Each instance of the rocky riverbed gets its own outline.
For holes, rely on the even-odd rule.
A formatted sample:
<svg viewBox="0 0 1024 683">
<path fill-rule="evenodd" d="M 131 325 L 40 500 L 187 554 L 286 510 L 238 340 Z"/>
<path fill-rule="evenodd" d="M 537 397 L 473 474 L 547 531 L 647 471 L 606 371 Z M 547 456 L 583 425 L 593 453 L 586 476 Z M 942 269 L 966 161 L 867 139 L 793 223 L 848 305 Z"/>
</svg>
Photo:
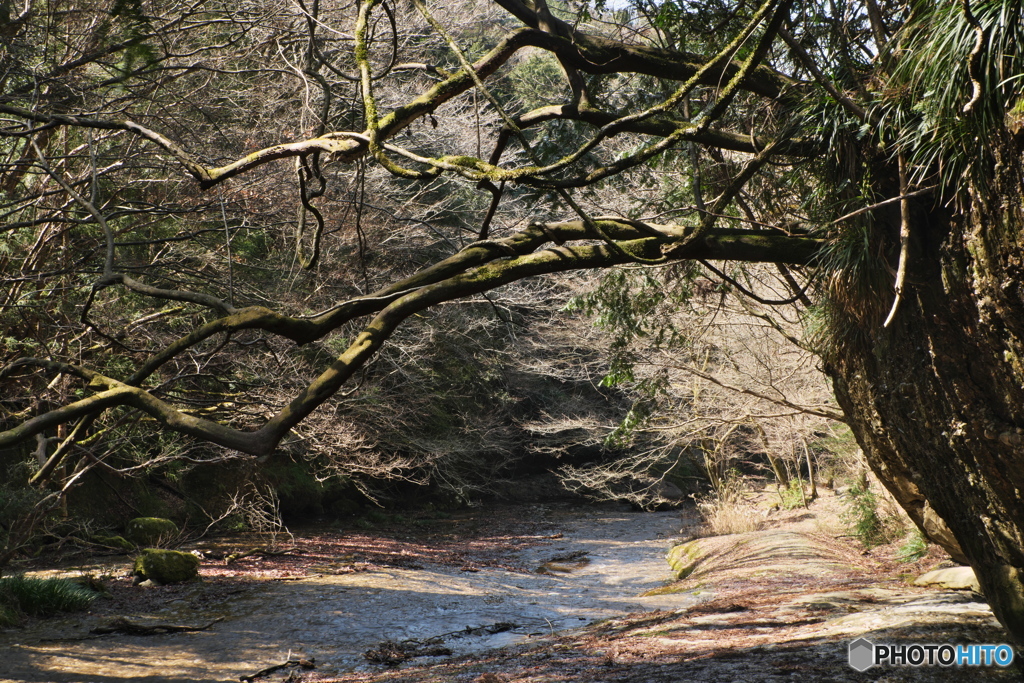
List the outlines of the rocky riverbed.
<svg viewBox="0 0 1024 683">
<path fill-rule="evenodd" d="M 112 604 L 98 603 L 94 613 L 38 622 L 2 634 L 5 655 L 0 675 L 17 681 L 158 680 L 221 681 L 239 678 L 290 659 L 314 663 L 322 675 L 376 670 L 381 664 L 433 660 L 550 638 L 553 634 L 626 613 L 684 608 L 697 602 L 693 595 L 681 594 L 642 596 L 673 578 L 664 554 L 678 538 L 680 512 L 638 514 L 623 509 L 528 506 L 516 508 L 494 508 L 435 519 L 428 525 L 392 523 L 380 531 L 391 538 L 327 529 L 229 563 L 233 548 L 230 542 L 197 544 L 205 559 L 201 584 L 147 588 L 125 585 L 117 563 L 101 562 L 85 568 L 95 576 L 104 576 L 116 594 Z M 212 625 L 200 630 L 144 635 L 120 632 L 96 634 L 118 616 L 139 627 Z"/>
<path fill-rule="evenodd" d="M 836 525 L 836 500 L 821 500 L 808 510 L 774 513 L 760 532 L 695 541 L 693 571 L 680 583 L 664 558 L 670 547 L 689 538 L 696 520 L 681 512 L 637 513 L 622 508 L 557 505 L 520 505 L 385 520 L 371 529 L 319 525 L 269 546 L 234 537 L 195 545 L 204 556 L 202 583 L 141 589 L 124 576 L 125 558 L 82 559 L 64 572 L 90 572 L 109 587 L 112 596 L 87 613 L 0 632 L 0 679 L 12 681 L 476 681 L 480 683 L 560 681 L 787 681 L 1016 680 L 1016 670 L 875 668 L 859 674 L 847 665 L 846 643 L 863 635 L 876 641 L 998 643 L 1006 638 L 981 598 L 975 593 L 914 587 L 902 576 L 927 567 L 898 565 L 884 549 L 866 553 Z M 148 636 L 114 628 L 117 619 L 149 630 Z M 160 630 L 161 626 L 190 627 L 198 630 Z"/>
</svg>

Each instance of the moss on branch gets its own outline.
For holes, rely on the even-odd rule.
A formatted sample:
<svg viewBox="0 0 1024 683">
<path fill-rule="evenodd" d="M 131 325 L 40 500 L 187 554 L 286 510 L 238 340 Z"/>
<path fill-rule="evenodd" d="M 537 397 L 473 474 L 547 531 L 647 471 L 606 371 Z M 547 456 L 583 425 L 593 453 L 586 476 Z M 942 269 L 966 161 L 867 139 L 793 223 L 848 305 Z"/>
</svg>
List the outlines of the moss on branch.
<svg viewBox="0 0 1024 683">
<path fill-rule="evenodd" d="M 26 358 L 0 372 L 0 376 L 10 375 L 16 367 L 35 366 L 84 379 L 97 393 L 38 416 L 0 434 L 0 447 L 20 442 L 53 427 L 116 406 L 128 406 L 147 413 L 167 429 L 253 455 L 269 454 L 292 428 L 342 388 L 408 317 L 434 305 L 475 295 L 532 276 L 583 269 L 605 268 L 631 262 L 630 257 L 759 261 L 798 264 L 809 264 L 822 247 L 822 240 L 761 231 L 717 230 L 698 240 L 690 240 L 684 226 L 638 226 L 625 221 L 599 219 L 600 229 L 617 240 L 617 249 L 608 244 L 564 244 L 536 251 L 539 246 L 553 240 L 566 242 L 597 237 L 580 221 L 535 225 L 500 244 L 474 244 L 437 265 L 384 291 L 380 296 L 351 302 L 311 320 L 290 318 L 260 307 L 247 308 L 208 324 L 172 345 L 137 371 L 130 381 L 136 384 L 174 354 L 215 333 L 238 329 L 265 329 L 296 340 L 309 340 L 332 330 L 359 312 L 378 312 L 353 342 L 329 367 L 264 426 L 256 431 L 244 431 L 183 412 L 143 389 L 77 366 Z"/>
</svg>

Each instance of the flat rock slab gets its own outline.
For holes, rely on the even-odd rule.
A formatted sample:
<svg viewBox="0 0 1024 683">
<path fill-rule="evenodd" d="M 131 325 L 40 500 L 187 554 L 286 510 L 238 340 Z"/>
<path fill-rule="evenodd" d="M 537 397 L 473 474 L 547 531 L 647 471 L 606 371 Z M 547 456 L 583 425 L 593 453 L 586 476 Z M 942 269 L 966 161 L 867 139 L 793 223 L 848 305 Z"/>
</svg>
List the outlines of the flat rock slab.
<svg viewBox="0 0 1024 683">
<path fill-rule="evenodd" d="M 891 554 L 868 550 L 849 536 L 842 519 L 845 500 L 827 495 L 808 509 L 781 512 L 760 531 L 710 538 L 698 538 L 673 547 L 668 555 L 674 574 L 685 578 L 651 591 L 661 597 L 676 593 L 695 599 L 696 603 L 615 617 L 586 628 L 567 632 L 553 643 L 490 652 L 483 656 L 412 666 L 402 671 L 340 677 L 337 683 L 417 683 L 462 682 L 681 683 L 828 681 L 832 683 L 927 683 L 1020 681 L 1019 670 L 996 667 L 874 667 L 862 673 L 848 664 L 848 644 L 862 637 L 874 643 L 1005 643 L 1008 637 L 986 605 L 970 592 L 910 585 L 900 575 L 905 566 L 894 563 Z"/>
<path fill-rule="evenodd" d="M 834 541 L 827 535 L 811 531 L 770 529 L 733 535 L 698 539 L 684 545 L 685 553 L 675 549 L 669 553 L 687 557 L 693 564 L 693 570 L 672 588 L 698 596 L 710 606 L 707 614 L 689 620 L 704 627 L 714 624 L 720 629 L 741 622 L 755 612 L 767 623 L 798 626 L 790 635 L 800 638 L 852 639 L 861 636 L 875 637 L 903 629 L 941 629 L 952 624 L 990 629 L 1001 629 L 989 606 L 964 589 L 979 590 L 971 567 L 956 567 L 930 571 L 910 585 L 894 581 L 880 583 L 869 559 Z"/>
<path fill-rule="evenodd" d="M 802 585 L 821 580 L 833 580 L 854 574 L 863 573 L 862 569 L 850 563 L 849 559 L 838 553 L 816 534 L 800 531 L 766 530 L 724 536 L 703 538 L 688 542 L 685 554 L 693 564 L 684 585 L 724 586 L 734 582 L 768 581 L 780 587 L 787 585 Z"/>
<path fill-rule="evenodd" d="M 961 566 L 932 570 L 920 576 L 914 581 L 914 585 L 921 586 L 931 586 L 954 590 L 971 590 L 977 593 L 981 593 L 980 585 L 972 568 L 967 566 Z"/>
</svg>

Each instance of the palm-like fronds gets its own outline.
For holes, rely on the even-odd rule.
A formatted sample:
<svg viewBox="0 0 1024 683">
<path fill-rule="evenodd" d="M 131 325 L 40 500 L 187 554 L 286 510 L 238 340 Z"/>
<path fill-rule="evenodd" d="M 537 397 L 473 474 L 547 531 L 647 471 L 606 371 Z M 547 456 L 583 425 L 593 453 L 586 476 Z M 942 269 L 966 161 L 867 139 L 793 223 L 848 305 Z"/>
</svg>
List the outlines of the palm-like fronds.
<svg viewBox="0 0 1024 683">
<path fill-rule="evenodd" d="M 820 160 L 824 182 L 815 218 L 824 223 L 860 203 L 884 200 L 869 194 L 876 178 L 866 176 L 879 165 L 866 161 L 873 155 L 907 158 L 911 187 L 938 184 L 944 201 L 959 196 L 970 186 L 986 188 L 995 165 L 993 148 L 1012 116 L 1024 107 L 1024 17 L 1018 0 L 973 0 L 969 5 L 984 38 L 972 66 L 977 37 L 976 26 L 966 17 L 961 2 L 916 0 L 901 30 L 890 41 L 871 78 L 865 81 L 867 121 L 857 121 L 830 97 L 818 91 L 808 97 L 802 117 L 808 134 L 817 136 L 832 154 Z M 825 305 L 818 311 L 811 335 L 819 351 L 825 356 L 857 335 L 879 325 L 877 303 L 887 301 L 893 283 L 884 258 L 892 240 L 874 226 L 875 213 L 830 225 L 826 232 L 833 239 L 822 258 Z M 980 97 L 964 112 L 974 93 L 974 78 L 980 85 Z"/>
<path fill-rule="evenodd" d="M 911 20 L 893 42 L 890 55 L 891 73 L 879 104 L 874 111 L 883 128 L 892 132 L 892 141 L 907 157 L 913 168 L 914 181 L 920 182 L 926 177 L 937 173 L 943 186 L 954 195 L 957 184 L 965 177 L 984 184 L 991 161 L 990 144 L 1004 124 L 1006 115 L 1019 101 L 1024 80 L 1024 20 L 1018 0 L 991 0 L 972 3 L 972 11 L 984 34 L 976 70 L 972 73 L 970 62 L 976 39 L 975 27 L 969 22 L 959 2 L 918 2 Z M 964 108 L 972 98 L 974 76 L 981 88 L 981 99 L 966 114 Z"/>
</svg>

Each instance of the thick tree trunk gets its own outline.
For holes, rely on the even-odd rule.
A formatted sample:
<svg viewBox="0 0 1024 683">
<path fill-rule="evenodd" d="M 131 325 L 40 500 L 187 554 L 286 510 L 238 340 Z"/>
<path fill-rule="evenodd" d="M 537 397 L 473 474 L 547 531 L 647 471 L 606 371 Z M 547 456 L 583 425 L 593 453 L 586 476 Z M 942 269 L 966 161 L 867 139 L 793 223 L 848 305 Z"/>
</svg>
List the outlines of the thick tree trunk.
<svg viewBox="0 0 1024 683">
<path fill-rule="evenodd" d="M 914 220 L 915 250 L 908 292 L 890 328 L 877 325 L 858 338 L 849 340 L 828 364 L 838 398 L 873 470 L 929 536 L 972 565 L 995 614 L 1019 643 L 1024 643 L 1024 400 L 1024 225 L 1021 141 L 1004 138 L 989 188 L 972 190 L 969 208 L 961 215 L 946 215 L 933 207 L 918 206 Z"/>
</svg>

